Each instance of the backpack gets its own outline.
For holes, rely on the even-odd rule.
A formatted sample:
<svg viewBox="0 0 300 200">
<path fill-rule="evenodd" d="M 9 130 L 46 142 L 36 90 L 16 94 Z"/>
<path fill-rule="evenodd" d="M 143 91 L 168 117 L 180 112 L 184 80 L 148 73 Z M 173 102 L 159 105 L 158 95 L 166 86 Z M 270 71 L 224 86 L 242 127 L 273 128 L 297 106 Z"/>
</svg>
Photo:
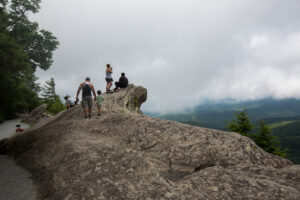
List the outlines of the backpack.
<svg viewBox="0 0 300 200">
<path fill-rule="evenodd" d="M 85 84 L 85 85 L 82 89 L 82 95 L 85 96 L 91 96 L 91 90 L 92 90 L 89 84 Z"/>
</svg>

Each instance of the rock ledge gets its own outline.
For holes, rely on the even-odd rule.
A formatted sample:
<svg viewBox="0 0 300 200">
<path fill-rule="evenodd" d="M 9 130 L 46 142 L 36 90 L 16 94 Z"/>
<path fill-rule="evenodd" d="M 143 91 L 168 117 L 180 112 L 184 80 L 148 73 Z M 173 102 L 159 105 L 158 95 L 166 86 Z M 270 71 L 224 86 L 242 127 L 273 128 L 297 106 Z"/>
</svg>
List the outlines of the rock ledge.
<svg viewBox="0 0 300 200">
<path fill-rule="evenodd" d="M 56 116 L 24 133 L 8 139 L 0 148 L 1 152 L 15 156 L 18 163 L 30 171 L 40 187 L 40 198 L 45 199 L 205 199 L 300 199 L 300 167 L 283 158 L 269 154 L 258 147 L 249 139 L 238 134 L 191 126 L 175 122 L 152 118 L 141 114 L 140 107 L 147 97 L 147 92 L 146 88 L 129 85 L 129 87 L 114 94 L 104 94 L 103 115 L 99 117 L 94 116 L 89 120 L 84 120 L 80 105 L 62 112 Z M 96 105 L 92 111 L 96 114 Z"/>
</svg>

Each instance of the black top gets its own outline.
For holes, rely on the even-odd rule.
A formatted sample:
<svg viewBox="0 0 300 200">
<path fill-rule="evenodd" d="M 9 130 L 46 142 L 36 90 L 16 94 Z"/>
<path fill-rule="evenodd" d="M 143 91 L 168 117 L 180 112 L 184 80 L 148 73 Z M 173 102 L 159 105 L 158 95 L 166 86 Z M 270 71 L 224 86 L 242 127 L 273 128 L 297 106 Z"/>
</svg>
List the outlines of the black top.
<svg viewBox="0 0 300 200">
<path fill-rule="evenodd" d="M 123 88 L 127 87 L 128 83 L 128 79 L 124 76 L 121 76 L 119 80 L 120 87 Z"/>
<path fill-rule="evenodd" d="M 85 85 L 82 89 L 82 96 L 91 96 L 92 95 L 91 92 L 92 90 L 89 84 L 85 84 Z"/>
</svg>

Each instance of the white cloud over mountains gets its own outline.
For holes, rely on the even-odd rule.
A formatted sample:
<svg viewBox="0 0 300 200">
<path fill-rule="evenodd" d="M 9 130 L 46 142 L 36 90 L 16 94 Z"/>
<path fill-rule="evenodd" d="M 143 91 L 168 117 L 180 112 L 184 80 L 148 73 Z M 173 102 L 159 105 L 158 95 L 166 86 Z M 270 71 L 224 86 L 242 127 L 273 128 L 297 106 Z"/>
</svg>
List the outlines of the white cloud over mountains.
<svg viewBox="0 0 300 200">
<path fill-rule="evenodd" d="M 56 82 L 58 95 L 70 94 L 73 99 L 79 83 L 88 75 L 97 88 L 105 90 L 105 64 L 110 62 L 114 70 L 114 80 L 118 79 L 121 72 L 125 72 L 131 82 L 137 85 L 142 85 L 148 89 L 148 100 L 142 108 L 147 111 L 172 112 L 196 105 L 207 99 L 221 100 L 226 98 L 243 99 L 253 99 L 271 96 L 277 98 L 300 97 L 300 0 L 267 0 L 263 1 L 253 0 L 198 1 L 194 0 L 141 0 L 87 0 L 43 1 L 41 12 L 32 17 L 41 27 L 54 33 L 60 41 L 60 45 L 54 56 L 54 63 L 50 70 L 45 72 L 38 71 L 37 75 L 42 83 L 53 76 Z"/>
</svg>

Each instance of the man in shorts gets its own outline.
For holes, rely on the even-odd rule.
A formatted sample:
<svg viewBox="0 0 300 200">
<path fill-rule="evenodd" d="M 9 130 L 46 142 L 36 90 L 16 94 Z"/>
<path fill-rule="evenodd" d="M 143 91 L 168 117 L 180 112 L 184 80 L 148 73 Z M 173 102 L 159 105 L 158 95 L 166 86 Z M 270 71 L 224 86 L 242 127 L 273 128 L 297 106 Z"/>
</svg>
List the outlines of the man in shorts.
<svg viewBox="0 0 300 200">
<path fill-rule="evenodd" d="M 94 97 L 94 101 L 96 101 L 96 93 L 94 87 L 90 82 L 90 78 L 88 76 L 85 80 L 85 82 L 81 83 L 77 91 L 76 100 L 77 101 L 79 101 L 78 96 L 81 90 L 82 90 L 82 105 L 85 118 L 90 118 L 91 116 L 93 102 L 92 95 L 91 93 L 93 92 Z"/>
</svg>

